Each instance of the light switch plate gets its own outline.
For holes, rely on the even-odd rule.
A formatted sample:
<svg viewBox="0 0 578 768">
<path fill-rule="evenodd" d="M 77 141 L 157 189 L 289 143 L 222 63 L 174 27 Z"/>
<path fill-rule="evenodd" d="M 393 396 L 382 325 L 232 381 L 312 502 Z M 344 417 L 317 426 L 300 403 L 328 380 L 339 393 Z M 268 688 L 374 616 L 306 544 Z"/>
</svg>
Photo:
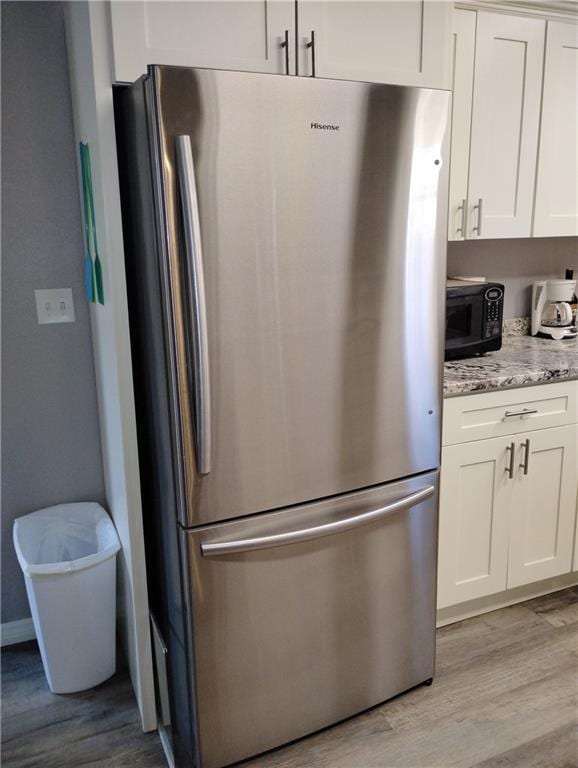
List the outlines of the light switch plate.
<svg viewBox="0 0 578 768">
<path fill-rule="evenodd" d="M 69 287 L 64 289 L 51 289 L 35 290 L 36 305 L 39 324 L 75 322 L 75 320 L 72 291 Z"/>
</svg>

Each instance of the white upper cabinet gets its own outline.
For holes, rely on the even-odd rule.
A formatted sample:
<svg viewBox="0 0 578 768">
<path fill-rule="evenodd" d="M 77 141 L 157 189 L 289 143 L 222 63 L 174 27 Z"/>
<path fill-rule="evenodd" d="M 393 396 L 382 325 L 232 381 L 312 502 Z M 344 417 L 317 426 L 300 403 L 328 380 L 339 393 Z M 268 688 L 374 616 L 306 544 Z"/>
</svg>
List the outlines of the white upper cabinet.
<svg viewBox="0 0 578 768">
<path fill-rule="evenodd" d="M 429 0 L 375 1 L 353 0 L 297 0 L 299 75 L 357 80 L 449 89 L 451 85 L 450 37 L 452 16 L 451 3 Z"/>
<path fill-rule="evenodd" d="M 479 13 L 477 22 L 476 49 L 469 173 L 467 229 L 468 237 L 486 238 L 529 237 L 531 233 L 541 94 L 545 22 L 539 19 L 515 17 L 499 14 Z"/>
<path fill-rule="evenodd" d="M 473 90 L 476 25 L 476 12 L 456 9 L 453 17 L 452 56 L 453 61 L 452 84 L 453 97 L 452 105 L 450 178 L 450 196 L 448 210 L 448 240 L 464 240 L 466 235 L 466 228 L 470 143 Z"/>
<path fill-rule="evenodd" d="M 547 27 L 547 35 L 544 76 L 543 100 L 533 234 L 537 236 L 566 235 L 578 235 L 578 126 L 577 122 L 578 104 L 578 26 L 569 23 L 549 21 Z"/>
<path fill-rule="evenodd" d="M 310 76 L 314 60 L 317 76 L 442 88 L 450 88 L 450 58 L 451 4 L 434 0 L 373 0 L 369 2 L 350 0 L 216 0 L 183 2 L 130 0 L 112 0 L 110 13 L 114 78 L 116 82 L 132 82 L 145 72 L 148 64 L 167 64 Z"/>
<path fill-rule="evenodd" d="M 117 82 L 132 82 L 145 73 L 149 64 L 193 66 L 271 73 L 286 73 L 287 62 L 292 75 L 295 69 L 295 8 L 293 0 L 198 0 L 187 2 L 128 0 L 113 0 L 110 4 L 114 77 Z M 287 36 L 290 49 L 284 46 Z"/>
</svg>

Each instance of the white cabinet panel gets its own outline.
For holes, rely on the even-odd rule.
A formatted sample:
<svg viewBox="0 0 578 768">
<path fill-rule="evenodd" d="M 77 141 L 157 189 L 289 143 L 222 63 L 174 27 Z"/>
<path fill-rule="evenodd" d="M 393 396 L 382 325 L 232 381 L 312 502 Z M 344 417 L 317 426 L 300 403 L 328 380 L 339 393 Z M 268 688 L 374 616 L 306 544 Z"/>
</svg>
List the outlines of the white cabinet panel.
<svg viewBox="0 0 578 768">
<path fill-rule="evenodd" d="M 307 46 L 313 29 L 316 35 L 315 53 L 318 76 L 443 88 L 450 88 L 450 56 L 451 4 L 435 0 L 370 1 L 314 0 L 205 0 L 190 2 L 147 0 L 111 0 L 111 25 L 114 79 L 118 82 L 133 81 L 145 72 L 148 64 L 161 64 L 209 67 L 272 73 L 287 73 L 284 44 L 286 30 L 289 38 L 289 74 L 296 74 L 296 57 L 298 52 L 301 75 L 311 75 L 313 49 Z M 296 52 L 296 32 L 298 28 L 299 44 Z"/>
<path fill-rule="evenodd" d="M 438 581 L 438 609 L 506 589 L 508 546 L 508 520 L 513 484 L 509 477 L 511 438 L 499 438 L 443 448 L 440 498 Z"/>
<path fill-rule="evenodd" d="M 444 416 L 439 525 L 438 608 L 445 608 L 496 593 L 578 571 L 578 430 L 576 406 L 577 382 L 568 381 L 525 388 L 483 393 L 448 399 L 444 404 Z"/>
<path fill-rule="evenodd" d="M 468 235 L 486 238 L 529 237 L 531 230 L 540 108 L 545 22 L 539 19 L 514 17 L 499 14 L 479 13 L 477 27 L 469 186 Z"/>
<path fill-rule="evenodd" d="M 518 438 L 518 446 L 513 500 L 510 519 L 510 544 L 508 574 L 508 589 L 569 572 L 571 568 L 576 507 L 577 477 L 577 426 L 568 426 L 527 433 L 523 442 Z"/>
<path fill-rule="evenodd" d="M 548 21 L 547 32 L 542 110 L 533 235 L 538 236 L 563 235 L 578 235 L 578 27 L 574 24 Z"/>
<path fill-rule="evenodd" d="M 578 422 L 578 381 L 566 381 L 527 387 L 520 389 L 505 389 L 446 399 L 444 403 L 442 444 L 446 445 L 540 429 L 562 426 Z"/>
<path fill-rule="evenodd" d="M 114 80 L 118 82 L 132 82 L 146 72 L 147 64 L 158 64 L 209 67 L 271 73 L 285 73 L 285 50 L 282 46 L 286 29 L 289 33 L 290 53 L 289 60 L 290 72 L 294 73 L 294 46 L 295 8 L 292 0 L 212 0 L 196 0 L 192 2 L 111 0 L 111 20 Z"/>
<path fill-rule="evenodd" d="M 572 569 L 573 571 L 578 572 L 578 488 L 577 488 L 576 511 L 576 518 L 574 540 L 574 553 Z"/>
<path fill-rule="evenodd" d="M 298 23 L 299 75 L 312 75 L 313 53 L 315 57 L 315 74 L 320 77 L 347 79 L 441 88 L 450 88 L 450 38 L 452 11 L 452 4 L 433 0 L 404 0 L 400 1 L 376 0 L 299 0 L 297 5 Z M 315 51 L 310 45 L 312 30 L 315 34 Z"/>
<path fill-rule="evenodd" d="M 448 215 L 448 237 L 450 241 L 464 239 L 466 234 L 466 222 L 468 187 L 470 139 L 474 68 L 476 24 L 476 12 L 456 9 L 453 18 L 453 33 L 452 37 L 453 69 L 452 83 L 453 97 L 452 105 L 450 187 Z"/>
</svg>

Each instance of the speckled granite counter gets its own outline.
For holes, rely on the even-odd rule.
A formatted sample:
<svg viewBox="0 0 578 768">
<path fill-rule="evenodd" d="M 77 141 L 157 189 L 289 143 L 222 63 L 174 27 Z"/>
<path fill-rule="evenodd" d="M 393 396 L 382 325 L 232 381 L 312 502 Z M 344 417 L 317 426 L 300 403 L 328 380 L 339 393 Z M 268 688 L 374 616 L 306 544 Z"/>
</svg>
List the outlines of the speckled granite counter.
<svg viewBox="0 0 578 768">
<path fill-rule="evenodd" d="M 446 362 L 444 372 L 444 397 L 448 397 L 470 393 L 487 391 L 505 387 L 517 387 L 545 382 L 552 382 L 578 378 L 578 343 L 576 339 L 572 340 L 557 341 L 528 336 L 504 336 L 502 350 L 478 357 Z"/>
</svg>

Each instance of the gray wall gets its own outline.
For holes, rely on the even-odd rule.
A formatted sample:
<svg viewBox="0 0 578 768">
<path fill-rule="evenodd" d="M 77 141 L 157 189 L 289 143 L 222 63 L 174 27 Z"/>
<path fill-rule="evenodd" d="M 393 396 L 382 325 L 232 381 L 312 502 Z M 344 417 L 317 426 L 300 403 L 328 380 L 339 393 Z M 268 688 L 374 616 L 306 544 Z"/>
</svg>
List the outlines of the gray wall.
<svg viewBox="0 0 578 768">
<path fill-rule="evenodd" d="M 573 237 L 490 240 L 475 240 L 448 244 L 448 275 L 473 276 L 484 276 L 489 280 L 501 282 L 505 285 L 505 295 L 504 316 L 508 318 L 529 316 L 531 303 L 531 283 L 535 280 L 557 277 L 564 277 L 565 268 L 575 268 L 574 278 L 578 278 L 578 238 Z"/>
<path fill-rule="evenodd" d="M 83 294 L 83 247 L 62 8 L 61 3 L 1 2 L 2 196 L 2 518 L 2 623 L 30 616 L 23 580 L 12 547 L 11 527 L 15 517 L 48 505 L 75 500 L 103 500 L 104 493 L 88 310 Z M 33 289 L 72 287 L 77 322 L 60 325 L 37 325 Z"/>
</svg>

